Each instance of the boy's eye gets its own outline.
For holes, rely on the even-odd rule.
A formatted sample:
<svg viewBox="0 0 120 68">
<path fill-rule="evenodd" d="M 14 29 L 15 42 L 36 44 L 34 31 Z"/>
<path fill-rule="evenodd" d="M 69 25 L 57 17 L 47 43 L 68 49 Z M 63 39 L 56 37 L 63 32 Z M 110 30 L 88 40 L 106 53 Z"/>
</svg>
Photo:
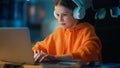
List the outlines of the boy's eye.
<svg viewBox="0 0 120 68">
<path fill-rule="evenodd" d="M 67 14 L 63 14 L 63 16 L 67 16 Z"/>
<path fill-rule="evenodd" d="M 62 14 L 62 16 L 67 16 L 69 14 Z M 56 14 L 56 16 L 60 16 L 60 14 Z"/>
<path fill-rule="evenodd" d="M 55 14 L 58 16 L 59 16 L 59 14 Z"/>
</svg>

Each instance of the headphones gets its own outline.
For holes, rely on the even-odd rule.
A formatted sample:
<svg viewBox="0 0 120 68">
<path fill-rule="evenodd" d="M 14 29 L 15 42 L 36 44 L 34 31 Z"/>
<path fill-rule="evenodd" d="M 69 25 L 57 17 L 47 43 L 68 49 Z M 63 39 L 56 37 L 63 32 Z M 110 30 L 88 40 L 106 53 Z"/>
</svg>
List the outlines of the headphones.
<svg viewBox="0 0 120 68">
<path fill-rule="evenodd" d="M 76 9 L 73 10 L 73 17 L 76 19 L 83 19 L 85 16 L 85 9 L 84 5 L 83 0 L 71 0 L 78 6 L 74 8 Z M 54 10 L 54 15 L 56 19 L 57 17 L 57 16 Z"/>
</svg>

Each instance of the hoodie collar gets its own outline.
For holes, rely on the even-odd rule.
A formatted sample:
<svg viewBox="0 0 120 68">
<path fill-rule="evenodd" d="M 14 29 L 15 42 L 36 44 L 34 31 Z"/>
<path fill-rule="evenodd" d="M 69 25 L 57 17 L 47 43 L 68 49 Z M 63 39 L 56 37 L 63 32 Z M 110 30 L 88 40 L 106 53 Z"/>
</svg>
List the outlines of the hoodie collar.
<svg viewBox="0 0 120 68">
<path fill-rule="evenodd" d="M 75 31 L 79 30 L 84 27 L 85 27 L 85 24 L 87 23 L 83 22 L 81 23 L 79 23 L 72 28 L 66 28 L 65 31 Z"/>
</svg>

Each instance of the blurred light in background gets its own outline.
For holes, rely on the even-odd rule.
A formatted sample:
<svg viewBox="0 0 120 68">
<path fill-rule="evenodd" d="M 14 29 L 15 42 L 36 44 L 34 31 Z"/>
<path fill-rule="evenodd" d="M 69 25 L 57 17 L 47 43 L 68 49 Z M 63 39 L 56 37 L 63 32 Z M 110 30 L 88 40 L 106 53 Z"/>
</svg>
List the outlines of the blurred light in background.
<svg viewBox="0 0 120 68">
<path fill-rule="evenodd" d="M 25 27 L 26 25 L 26 14 L 25 16 L 26 10 L 25 11 L 26 6 L 26 2 L 23 0 L 19 1 L 21 0 L 0 0 L 0 27 Z"/>
<path fill-rule="evenodd" d="M 112 7 L 114 8 L 110 9 L 111 13 L 111 16 L 117 18 L 119 15 L 120 17 L 120 8 L 118 7 Z"/>
<path fill-rule="evenodd" d="M 14 28 L 19 27 L 19 28 L 24 27 L 28 27 L 30 30 L 31 40 L 34 42 L 38 41 L 43 39 L 48 35 L 54 30 L 55 19 L 53 15 L 54 5 L 53 7 L 54 3 L 54 0 L 0 0 L 0 27 L 16 27 Z"/>
<path fill-rule="evenodd" d="M 31 0 L 27 0 L 25 1 L 29 1 Z"/>
<path fill-rule="evenodd" d="M 105 19 L 106 16 L 106 12 L 109 11 L 110 13 L 111 18 L 118 18 L 120 15 L 120 8 L 118 7 L 113 7 L 108 10 L 105 9 L 107 8 L 103 8 L 97 9 L 95 16 L 95 19 L 100 20 Z"/>
<path fill-rule="evenodd" d="M 102 8 L 98 9 L 98 10 L 95 15 L 95 19 L 99 19 L 97 20 L 101 19 L 104 19 L 106 14 L 106 9 L 105 8 Z"/>
</svg>

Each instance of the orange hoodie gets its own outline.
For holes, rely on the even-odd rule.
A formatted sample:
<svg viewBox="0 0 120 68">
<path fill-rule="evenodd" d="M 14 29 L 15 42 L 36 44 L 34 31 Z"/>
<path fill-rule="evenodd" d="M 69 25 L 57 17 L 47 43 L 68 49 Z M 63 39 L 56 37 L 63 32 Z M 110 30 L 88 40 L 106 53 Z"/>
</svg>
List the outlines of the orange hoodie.
<svg viewBox="0 0 120 68">
<path fill-rule="evenodd" d="M 100 41 L 96 34 L 93 26 L 88 23 L 81 23 L 77 25 L 73 28 L 69 29 L 65 29 L 61 27 L 57 29 L 51 34 L 42 41 L 37 42 L 32 49 L 33 50 L 41 50 L 49 54 L 57 56 L 68 54 L 71 54 L 72 56 L 73 61 L 75 59 L 83 60 L 84 62 L 95 61 L 100 61 L 101 59 L 101 50 L 102 46 Z"/>
</svg>

